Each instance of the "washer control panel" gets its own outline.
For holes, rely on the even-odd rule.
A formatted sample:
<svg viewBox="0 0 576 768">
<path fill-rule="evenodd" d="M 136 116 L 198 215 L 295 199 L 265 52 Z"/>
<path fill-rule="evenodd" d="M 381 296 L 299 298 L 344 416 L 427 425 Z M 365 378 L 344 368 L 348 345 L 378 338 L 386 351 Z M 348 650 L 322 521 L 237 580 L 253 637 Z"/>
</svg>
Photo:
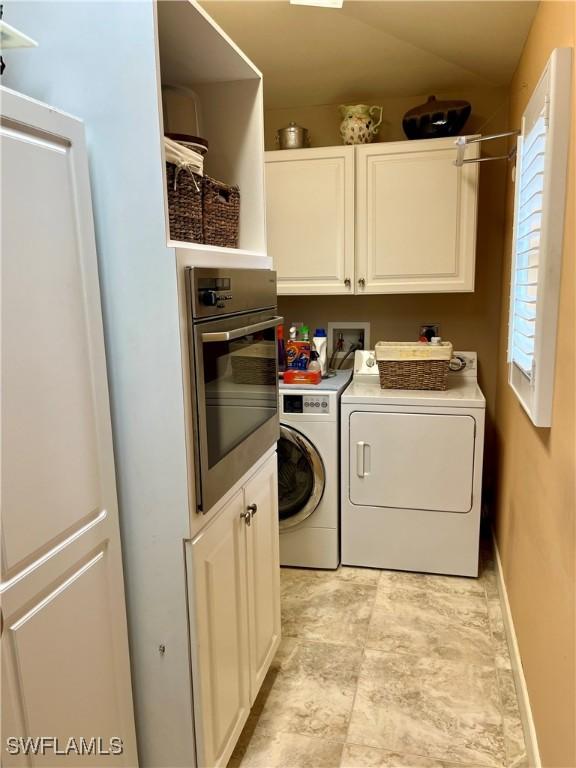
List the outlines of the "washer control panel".
<svg viewBox="0 0 576 768">
<path fill-rule="evenodd" d="M 304 404 L 303 402 L 304 413 L 309 412 L 315 412 L 328 413 L 329 409 L 329 399 L 326 397 L 311 396 L 309 397 L 303 396 Z"/>
<path fill-rule="evenodd" d="M 330 413 L 331 399 L 326 395 L 318 395 L 312 392 L 309 394 L 281 394 L 282 406 L 282 412 L 285 414 L 311 414 L 326 415 Z"/>
</svg>

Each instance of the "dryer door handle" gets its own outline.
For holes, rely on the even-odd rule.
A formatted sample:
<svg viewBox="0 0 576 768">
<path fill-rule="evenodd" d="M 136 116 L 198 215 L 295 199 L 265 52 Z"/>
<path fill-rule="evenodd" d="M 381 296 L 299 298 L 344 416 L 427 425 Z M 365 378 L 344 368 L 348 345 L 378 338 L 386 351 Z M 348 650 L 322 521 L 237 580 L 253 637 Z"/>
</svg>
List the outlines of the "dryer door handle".
<svg viewBox="0 0 576 768">
<path fill-rule="evenodd" d="M 356 445 L 356 457 L 357 473 L 358 477 L 363 478 L 370 474 L 370 444 L 364 441 L 359 441 Z"/>
</svg>

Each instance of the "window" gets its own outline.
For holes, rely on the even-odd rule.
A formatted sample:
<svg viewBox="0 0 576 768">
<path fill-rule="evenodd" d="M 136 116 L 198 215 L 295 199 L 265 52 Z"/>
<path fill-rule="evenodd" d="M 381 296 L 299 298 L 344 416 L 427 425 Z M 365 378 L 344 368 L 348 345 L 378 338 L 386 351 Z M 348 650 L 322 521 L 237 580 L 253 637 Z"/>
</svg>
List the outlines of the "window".
<svg viewBox="0 0 576 768">
<path fill-rule="evenodd" d="M 551 426 L 557 322 L 564 222 L 571 100 L 570 90 L 571 48 L 555 49 L 522 117 L 521 133 L 518 142 L 516 174 L 514 236 L 513 243 L 508 350 L 509 382 L 534 424 L 540 427 Z"/>
</svg>

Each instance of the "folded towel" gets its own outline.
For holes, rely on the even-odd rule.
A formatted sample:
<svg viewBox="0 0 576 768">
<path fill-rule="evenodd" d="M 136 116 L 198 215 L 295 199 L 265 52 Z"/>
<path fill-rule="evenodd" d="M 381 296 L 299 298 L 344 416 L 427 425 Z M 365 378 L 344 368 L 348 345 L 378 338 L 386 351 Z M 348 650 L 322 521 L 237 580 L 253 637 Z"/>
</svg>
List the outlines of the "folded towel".
<svg viewBox="0 0 576 768">
<path fill-rule="evenodd" d="M 164 137 L 165 158 L 167 162 L 171 163 L 177 166 L 174 181 L 174 186 L 176 189 L 178 175 L 180 171 L 185 170 L 196 175 L 203 176 L 203 155 L 181 144 L 166 137 Z"/>
</svg>

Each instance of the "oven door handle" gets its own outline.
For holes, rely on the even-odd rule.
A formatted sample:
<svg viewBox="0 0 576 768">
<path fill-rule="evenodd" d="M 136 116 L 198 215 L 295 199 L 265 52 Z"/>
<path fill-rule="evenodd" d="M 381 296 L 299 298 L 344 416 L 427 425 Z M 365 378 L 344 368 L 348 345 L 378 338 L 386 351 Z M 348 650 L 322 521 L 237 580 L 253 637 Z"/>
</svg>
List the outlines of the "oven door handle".
<svg viewBox="0 0 576 768">
<path fill-rule="evenodd" d="M 259 331 L 264 330 L 278 326 L 284 322 L 284 317 L 277 316 L 268 320 L 253 324 L 248 326 L 237 328 L 231 331 L 215 332 L 206 332 L 201 334 L 202 342 L 221 342 L 230 341 Z"/>
</svg>

